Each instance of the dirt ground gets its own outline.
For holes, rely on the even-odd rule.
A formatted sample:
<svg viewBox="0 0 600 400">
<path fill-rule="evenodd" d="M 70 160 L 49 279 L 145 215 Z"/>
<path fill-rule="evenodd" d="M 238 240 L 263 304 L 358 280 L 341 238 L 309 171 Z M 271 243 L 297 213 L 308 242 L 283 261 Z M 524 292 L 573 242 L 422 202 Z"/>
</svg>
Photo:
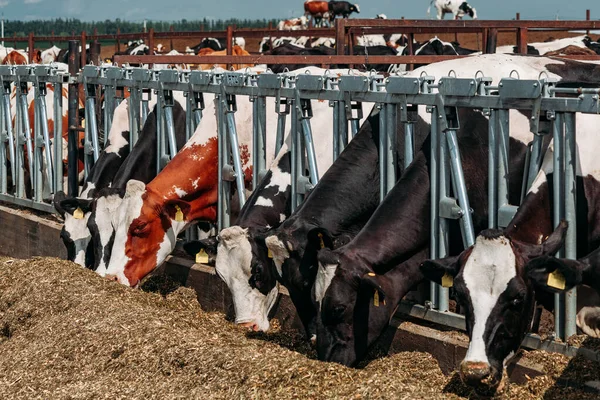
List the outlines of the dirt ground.
<svg viewBox="0 0 600 400">
<path fill-rule="evenodd" d="M 482 50 L 482 42 L 481 35 L 475 34 L 441 34 L 437 36 L 444 41 L 453 41 L 457 39 L 461 46 L 466 48 Z M 531 31 L 528 34 L 528 42 L 532 43 L 545 41 L 552 38 L 556 39 L 582 35 L 580 33 Z M 172 39 L 174 40 L 158 41 L 155 44 L 162 43 L 168 52 L 173 49 L 183 53 L 187 46 L 193 46 L 199 43 L 200 39 Z M 516 37 L 515 33 L 499 32 L 497 46 L 516 44 Z M 258 53 L 258 49 L 261 38 L 246 38 L 246 50 L 252 53 Z M 116 45 L 111 46 L 102 46 L 102 58 L 112 57 L 116 50 Z M 418 34 L 414 38 L 419 42 L 426 41 L 435 35 L 423 34 Z M 121 45 L 122 50 L 126 48 L 126 43 Z"/>
<path fill-rule="evenodd" d="M 200 308 L 193 291 L 158 278 L 145 284 L 142 290 L 131 289 L 109 281 L 72 263 L 52 258 L 34 258 L 28 261 L 0 258 L 0 399 L 72 399 L 111 398 L 144 399 L 153 398 L 270 399 L 279 398 L 326 399 L 333 398 L 356 399 L 465 399 L 476 398 L 470 389 L 464 386 L 456 374 L 445 376 L 432 356 L 426 353 L 408 352 L 377 358 L 358 369 L 317 361 L 313 350 L 297 334 L 276 329 L 266 334 L 250 333 L 227 322 L 222 314 L 205 312 Z M 599 394 L 583 383 L 600 381 L 600 365 L 580 358 L 569 359 L 560 355 L 535 351 L 523 356 L 544 366 L 546 375 L 534 378 L 522 385 L 511 384 L 496 398 L 503 399 L 598 399 Z"/>
</svg>

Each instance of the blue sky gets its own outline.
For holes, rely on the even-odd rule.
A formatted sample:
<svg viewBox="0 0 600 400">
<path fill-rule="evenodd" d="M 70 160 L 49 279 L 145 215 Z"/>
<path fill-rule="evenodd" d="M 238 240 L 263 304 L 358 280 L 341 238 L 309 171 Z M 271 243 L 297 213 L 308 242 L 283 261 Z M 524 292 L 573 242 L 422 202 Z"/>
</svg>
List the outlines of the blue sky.
<svg viewBox="0 0 600 400">
<path fill-rule="evenodd" d="M 84 20 L 101 20 L 118 18 L 139 21 L 146 19 L 171 21 L 185 18 L 189 20 L 206 18 L 278 18 L 298 16 L 303 13 L 303 0 L 178 0 L 174 1 L 162 0 L 0 0 L 0 11 L 4 13 L 5 18 L 13 20 L 24 20 L 54 18 L 78 18 Z M 557 15 L 561 19 L 585 19 L 585 9 L 591 9 L 592 19 L 600 19 L 600 6 L 597 1 L 585 0 L 469 0 L 470 4 L 475 7 L 481 19 L 513 19 L 516 12 L 521 12 L 521 19 L 555 19 Z M 380 13 L 384 13 L 390 18 L 427 18 L 426 11 L 430 0 L 353 0 L 359 3 L 361 11 L 360 17 L 371 18 Z"/>
</svg>

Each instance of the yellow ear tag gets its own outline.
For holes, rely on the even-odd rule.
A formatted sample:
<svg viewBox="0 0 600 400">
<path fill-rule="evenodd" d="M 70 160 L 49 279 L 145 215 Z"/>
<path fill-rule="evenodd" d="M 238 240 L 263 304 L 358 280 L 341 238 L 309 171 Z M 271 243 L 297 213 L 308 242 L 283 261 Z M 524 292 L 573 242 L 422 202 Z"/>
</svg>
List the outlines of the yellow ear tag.
<svg viewBox="0 0 600 400">
<path fill-rule="evenodd" d="M 204 249 L 202 249 L 196 254 L 195 261 L 196 263 L 201 264 L 206 264 L 209 262 L 209 258 L 207 253 L 206 253 Z"/>
<path fill-rule="evenodd" d="M 377 290 L 375 290 L 374 295 L 373 303 L 375 307 L 379 307 L 379 294 Z"/>
<path fill-rule="evenodd" d="M 268 255 L 267 253 L 268 258 L 272 259 L 273 257 L 273 255 L 271 249 L 268 249 Z"/>
<path fill-rule="evenodd" d="M 321 249 L 325 248 L 324 241 L 323 242 L 323 237 L 322 233 L 318 233 L 318 236 L 320 240 L 320 247 Z"/>
<path fill-rule="evenodd" d="M 175 221 L 178 222 L 183 222 L 184 220 L 184 215 L 180 207 L 176 205 L 175 207 L 177 211 L 176 212 L 175 217 Z"/>
<path fill-rule="evenodd" d="M 443 276 L 441 281 L 442 285 L 442 287 L 447 288 L 449 288 L 453 286 L 453 276 L 446 272 Z"/>
<path fill-rule="evenodd" d="M 73 216 L 76 219 L 82 219 L 84 218 L 84 214 L 81 208 L 78 208 L 74 211 Z"/>
<path fill-rule="evenodd" d="M 555 271 L 549 274 L 547 284 L 550 288 L 551 287 L 561 290 L 564 290 L 566 286 L 566 282 L 564 276 L 560 271 L 556 270 Z"/>
</svg>

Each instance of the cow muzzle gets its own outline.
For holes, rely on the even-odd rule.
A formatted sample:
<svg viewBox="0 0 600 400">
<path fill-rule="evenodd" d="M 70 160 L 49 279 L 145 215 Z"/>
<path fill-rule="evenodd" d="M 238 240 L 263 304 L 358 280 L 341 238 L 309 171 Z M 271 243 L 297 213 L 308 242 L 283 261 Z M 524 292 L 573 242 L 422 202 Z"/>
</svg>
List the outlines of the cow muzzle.
<svg viewBox="0 0 600 400">
<path fill-rule="evenodd" d="M 494 393 L 498 390 L 501 379 L 497 375 L 495 370 L 488 363 L 484 362 L 463 361 L 460 366 L 459 373 L 462 381 L 467 385 L 474 388 L 479 394 L 486 395 L 490 395 Z"/>
<path fill-rule="evenodd" d="M 252 331 L 256 332 L 260 330 L 258 324 L 255 322 L 251 321 L 249 322 L 239 323 L 238 325 L 246 328 L 251 331 Z"/>
</svg>

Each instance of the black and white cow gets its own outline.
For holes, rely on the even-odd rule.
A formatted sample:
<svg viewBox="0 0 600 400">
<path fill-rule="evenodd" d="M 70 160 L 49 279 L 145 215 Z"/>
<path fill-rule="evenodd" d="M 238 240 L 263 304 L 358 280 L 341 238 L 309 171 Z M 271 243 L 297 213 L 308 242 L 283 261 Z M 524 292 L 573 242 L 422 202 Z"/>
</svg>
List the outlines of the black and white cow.
<svg viewBox="0 0 600 400">
<path fill-rule="evenodd" d="M 261 279 L 255 280 L 249 279 L 253 274 L 259 278 L 273 272 L 269 266 L 272 262 L 268 257 L 263 234 L 272 227 L 276 227 L 289 216 L 291 208 L 290 189 L 290 152 L 286 143 L 284 145 L 265 176 L 245 204 L 235 225 L 222 230 L 217 237 L 185 243 L 184 248 L 193 257 L 203 249 L 211 258 L 216 258 L 216 272 L 229 288 L 232 294 L 236 323 L 254 330 L 268 331 L 269 327 L 268 313 L 275 304 L 279 293 L 277 289 L 264 287 L 261 283 Z"/>
<path fill-rule="evenodd" d="M 436 18 L 439 20 L 443 19 L 446 13 L 450 13 L 453 15 L 453 19 L 462 19 L 465 15 L 469 15 L 473 19 L 477 19 L 477 15 L 476 10 L 465 1 L 463 0 L 431 0 L 430 5 L 427 11 L 428 16 L 430 14 L 430 10 L 432 5 L 436 8 L 437 13 Z"/>
<path fill-rule="evenodd" d="M 257 188 L 242 209 L 236 225 L 222 230 L 219 234 L 219 241 L 212 239 L 188 243 L 184 247 L 192 256 L 203 248 L 212 256 L 216 255 L 216 272 L 227 284 L 232 294 L 237 323 L 252 329 L 266 331 L 270 326 L 268 316 L 279 293 L 278 285 L 270 285 L 276 281 L 275 270 L 272 260 L 268 258 L 268 251 L 264 241 L 266 233 L 271 229 L 276 227 L 291 214 L 290 193 L 290 174 L 288 144 L 286 143 Z M 332 139 L 326 135 L 315 135 L 314 138 L 319 172 L 329 170 L 332 163 Z M 331 110 L 316 102 L 311 121 L 314 133 L 328 128 L 330 124 Z"/>
<path fill-rule="evenodd" d="M 91 236 L 94 255 L 94 262 L 92 269 L 103 276 L 110 259 L 114 229 L 111 222 L 113 214 L 120 204 L 125 193 L 125 189 L 128 181 L 135 180 L 148 183 L 157 175 L 156 163 L 157 155 L 157 139 L 156 103 L 155 99 L 149 106 L 151 110 L 141 131 L 138 140 L 133 147 L 129 155 L 122 164 L 116 173 L 111 186 L 101 190 L 93 200 L 91 206 L 91 210 L 87 223 Z M 173 117 L 175 137 L 177 149 L 182 148 L 186 141 L 185 124 L 185 100 L 180 92 L 174 92 Z"/>
<path fill-rule="evenodd" d="M 379 115 L 375 112 L 365 122 L 358 133 L 322 178 L 311 194 L 292 216 L 277 228 L 268 232 L 265 242 L 272 253 L 276 271 L 268 277 L 258 277 L 262 284 L 268 287 L 275 287 L 276 283 L 272 276 L 276 277 L 288 290 L 309 338 L 314 341 L 316 309 L 311 299 L 311 293 L 317 270 L 317 253 L 322 247 L 336 248 L 350 241 L 362 228 L 379 204 L 379 176 L 378 161 Z M 416 134 L 416 146 L 419 147 L 427 133 L 421 121 L 416 124 L 420 128 L 421 135 Z M 398 165 L 403 166 L 403 151 L 398 151 Z M 398 149 L 403 149 L 403 135 L 398 135 Z M 399 132 L 404 127 L 400 123 Z"/>
<path fill-rule="evenodd" d="M 504 230 L 489 230 L 478 236 L 475 245 L 466 250 L 458 257 L 426 262 L 422 269 L 429 278 L 438 281 L 446 273 L 454 277 L 454 287 L 459 302 L 465 309 L 470 344 L 465 360 L 461 363 L 460 374 L 464 381 L 482 391 L 495 391 L 501 384 L 505 365 L 518 348 L 531 323 L 534 295 L 534 286 L 525 269 L 525 265 L 538 257 L 551 255 L 560 248 L 567 224 L 561 223 L 556 230 L 552 220 L 552 147 L 548 147 L 542 168 L 514 218 Z M 589 114 L 578 114 L 576 118 L 578 154 L 577 185 L 581 194 L 577 199 L 577 257 L 585 256 L 600 243 L 600 219 L 595 211 L 599 203 L 596 196 L 600 191 L 597 154 L 600 145 L 595 138 L 598 116 Z M 557 60 L 539 57 L 534 59 L 543 64 L 538 68 L 567 85 L 591 83 L 597 83 L 599 78 L 596 65 L 564 60 Z M 529 58 L 522 57 L 512 62 L 520 63 Z"/>
<path fill-rule="evenodd" d="M 275 48 L 273 50 L 263 53 L 266 55 L 331 55 L 335 54 L 335 50 L 325 46 L 321 46 L 317 48 L 308 48 L 300 47 L 296 44 L 288 43 Z M 292 71 L 304 68 L 307 65 L 281 64 L 268 64 L 267 67 L 271 69 L 275 73 L 281 73 L 286 70 Z M 338 67 L 335 65 L 330 66 L 333 68 Z"/>
<path fill-rule="evenodd" d="M 332 20 L 339 16 L 344 18 L 348 18 L 352 12 L 360 13 L 360 9 L 358 4 L 353 4 L 346 1 L 340 1 L 330 0 L 328 3 L 329 8 L 330 16 Z"/>
<path fill-rule="evenodd" d="M 87 227 L 87 223 L 91 213 L 92 200 L 100 190 L 109 186 L 122 163 L 129 154 L 129 125 L 128 100 L 124 100 L 115 109 L 112 123 L 108 138 L 107 146 L 101 153 L 97 161 L 92 168 L 83 186 L 81 194 L 75 198 L 68 198 L 62 190 L 55 194 L 53 201 L 55 208 L 64 219 L 64 224 L 60 234 L 67 250 L 67 259 L 85 267 L 90 268 L 93 264 L 93 251 L 87 247 L 91 244 L 91 235 Z"/>
</svg>

